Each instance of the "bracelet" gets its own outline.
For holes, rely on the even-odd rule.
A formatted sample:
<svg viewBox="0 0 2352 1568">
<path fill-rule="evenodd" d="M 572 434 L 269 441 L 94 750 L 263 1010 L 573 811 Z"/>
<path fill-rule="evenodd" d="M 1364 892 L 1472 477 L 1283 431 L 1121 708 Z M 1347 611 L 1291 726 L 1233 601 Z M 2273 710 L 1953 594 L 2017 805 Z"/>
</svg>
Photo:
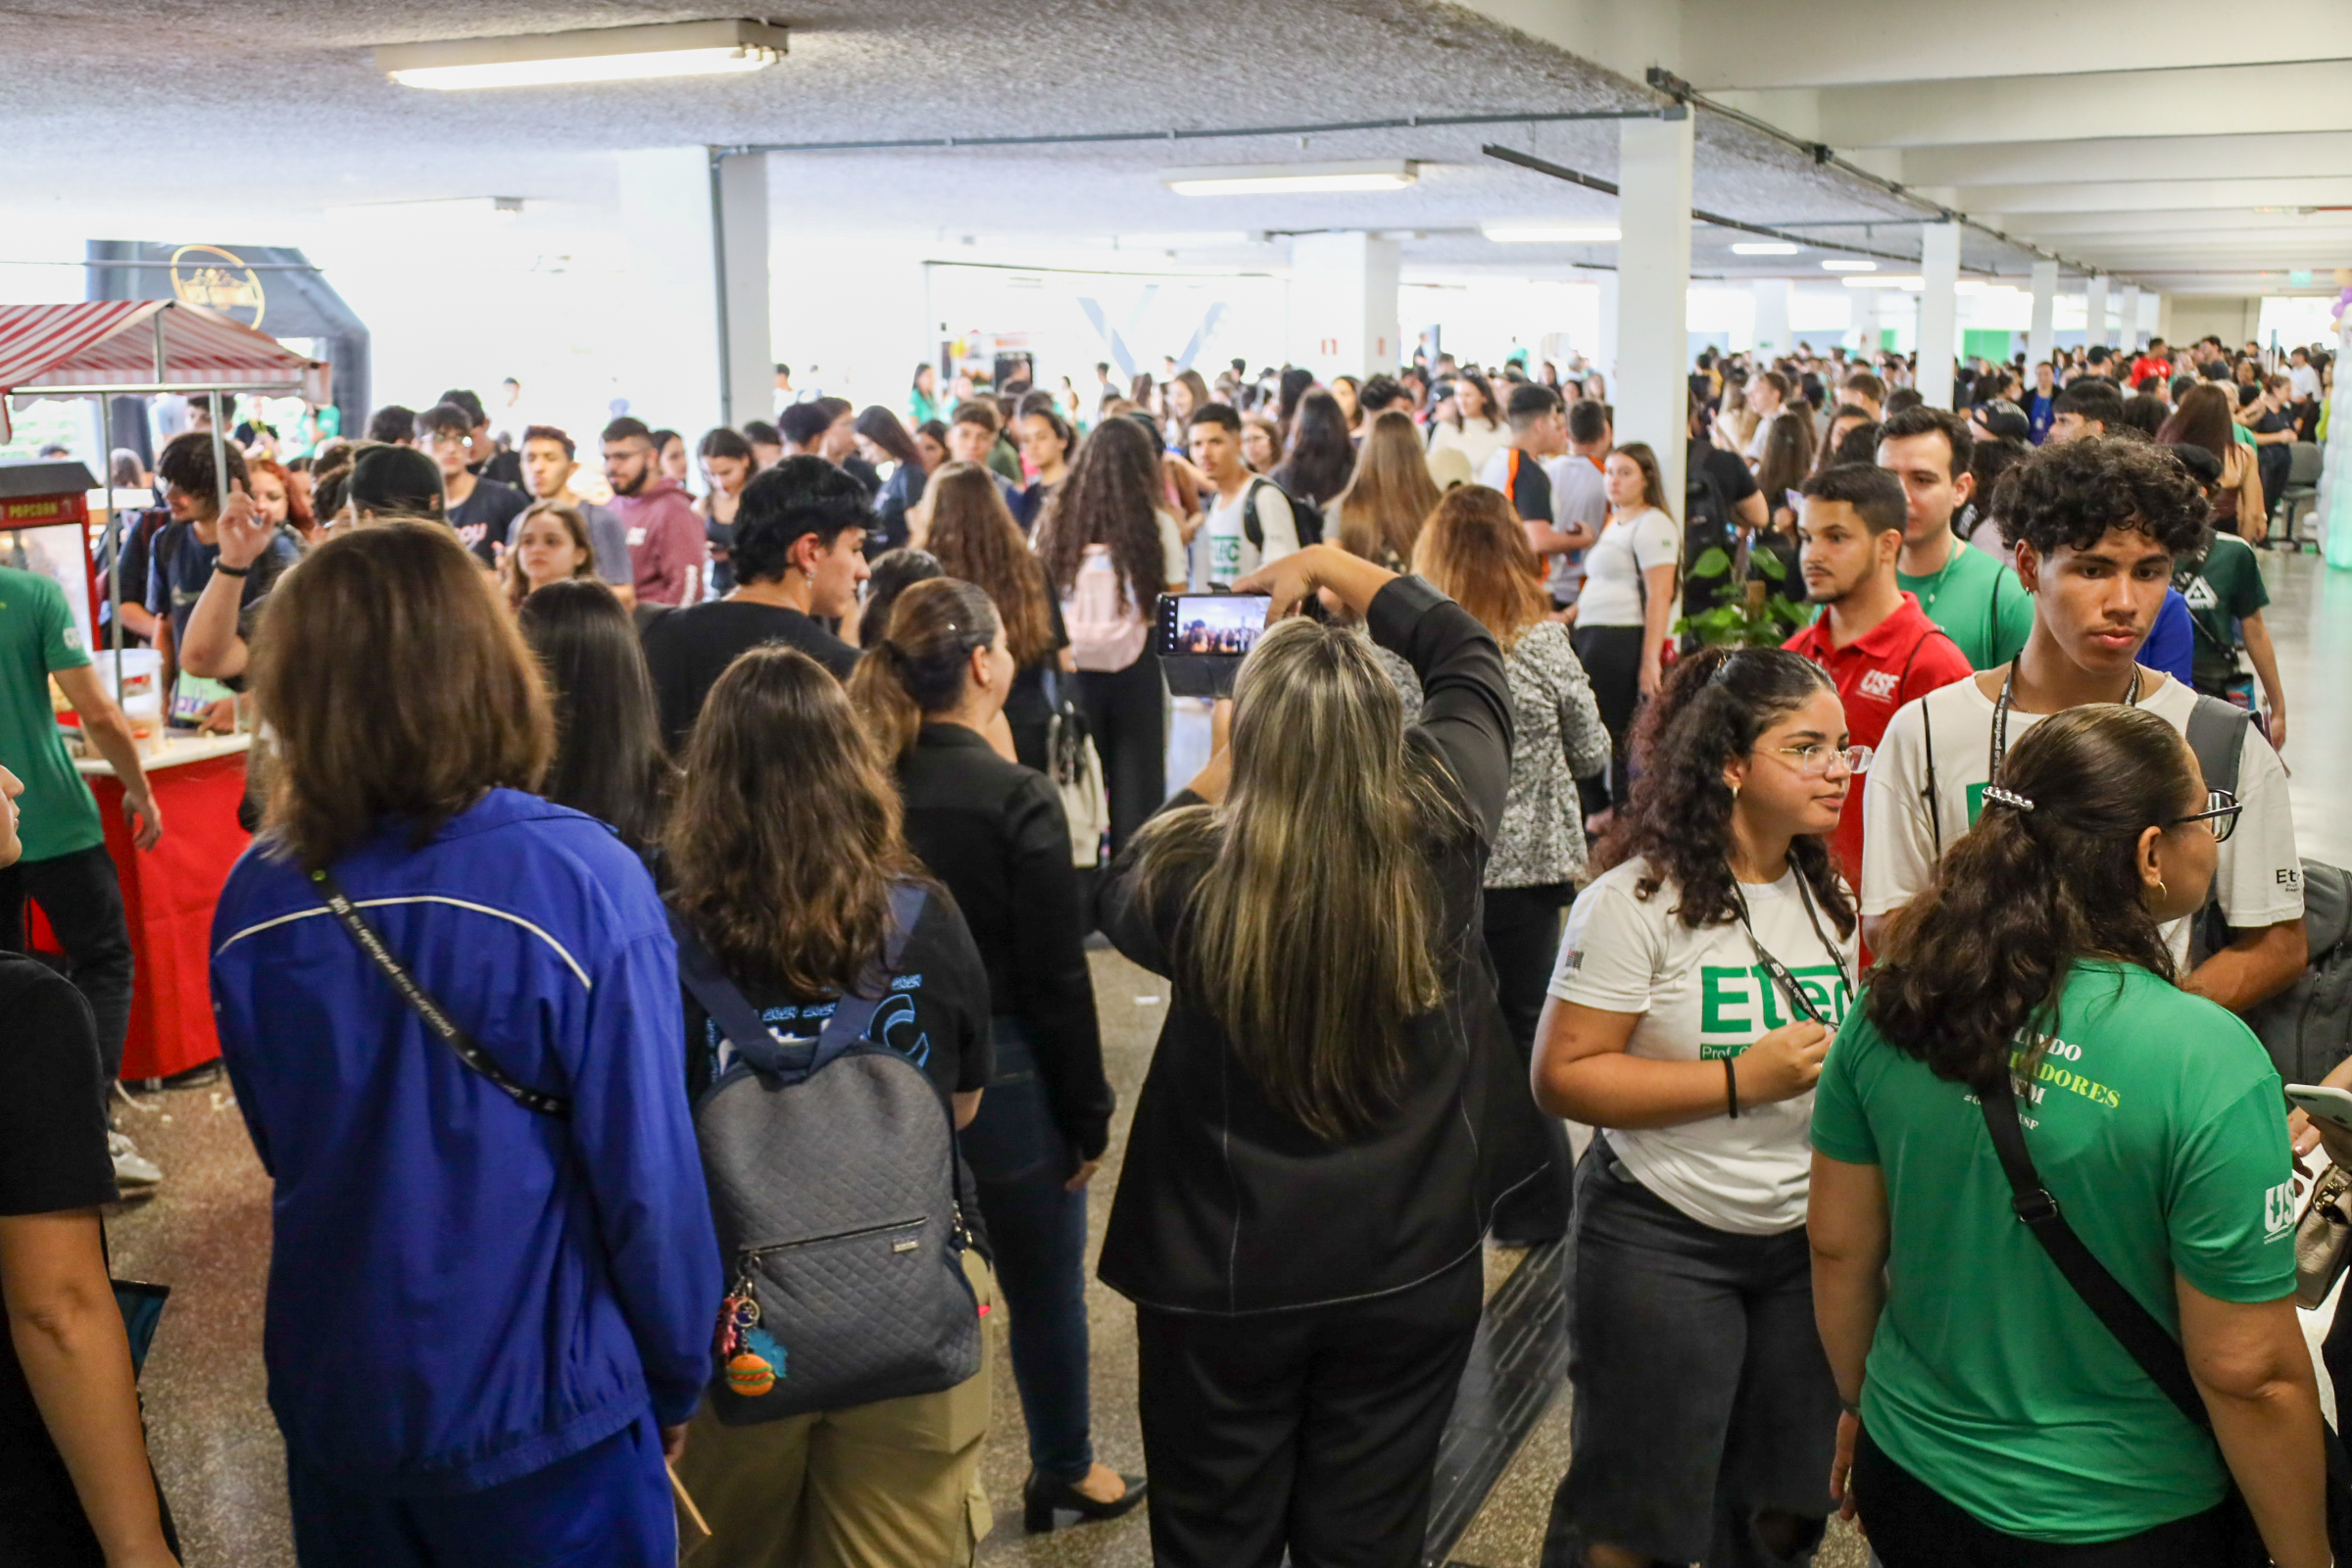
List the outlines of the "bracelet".
<svg viewBox="0 0 2352 1568">
<path fill-rule="evenodd" d="M 216 562 L 213 569 L 218 573 L 237 578 L 247 577 L 252 569 L 250 565 L 243 567 L 232 567 Z"/>
<path fill-rule="evenodd" d="M 1727 1056 L 1722 1058 L 1727 1084 L 1727 1097 L 1729 1117 L 1737 1120 L 1740 1114 L 1740 1108 L 1733 1057 Z"/>
</svg>

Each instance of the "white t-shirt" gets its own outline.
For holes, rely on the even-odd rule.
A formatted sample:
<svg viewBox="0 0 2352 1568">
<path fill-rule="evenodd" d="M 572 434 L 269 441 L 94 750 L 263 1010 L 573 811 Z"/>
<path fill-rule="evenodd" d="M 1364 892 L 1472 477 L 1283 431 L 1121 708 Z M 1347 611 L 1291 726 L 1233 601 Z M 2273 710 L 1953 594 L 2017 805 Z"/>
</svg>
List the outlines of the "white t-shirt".
<svg viewBox="0 0 2352 1568">
<path fill-rule="evenodd" d="M 1449 421 L 1441 419 L 1433 422 L 1428 450 L 1433 453 L 1449 449 L 1459 450 L 1465 455 L 1473 473 L 1478 472 L 1494 451 L 1508 444 L 1510 432 L 1507 422 L 1496 421 L 1491 425 L 1481 419 L 1465 418 L 1458 429 Z"/>
<path fill-rule="evenodd" d="M 1598 536 L 1605 524 L 1609 509 L 1601 467 L 1590 458 L 1572 452 L 1547 462 L 1544 467 L 1552 484 L 1555 526 L 1564 532 L 1579 522 Z M 1588 551 L 1569 551 L 1553 556 L 1547 586 L 1553 600 L 1561 604 L 1577 604 L 1586 575 Z"/>
<path fill-rule="evenodd" d="M 1198 549 L 1190 581 L 1194 592 L 1204 592 L 1218 586 L 1229 586 L 1258 569 L 1264 563 L 1279 560 L 1298 550 L 1295 519 L 1288 499 L 1277 485 L 1250 481 L 1229 502 L 1213 501 L 1196 537 Z M 1263 542 L 1263 552 L 1249 539 L 1244 520 L 1250 491 L 1257 492 L 1256 512 Z"/>
<path fill-rule="evenodd" d="M 1671 517 L 1653 507 L 1633 514 L 1607 522 L 1596 544 L 1586 553 L 1583 583 L 1578 600 L 1578 626 L 1643 624 L 1643 570 L 1677 563 L 1681 543 Z"/>
<path fill-rule="evenodd" d="M 1163 509 L 1156 509 L 1154 514 L 1163 559 L 1162 585 L 1186 583 L 1189 579 L 1189 566 L 1187 549 L 1182 533 L 1181 522 L 1174 514 Z"/>
<path fill-rule="evenodd" d="M 1903 706 L 1890 720 L 1864 781 L 1864 850 L 1861 910 L 1878 916 L 1901 907 L 1928 883 L 1936 852 L 1926 809 L 1927 731 L 1933 729 L 1937 821 L 1947 850 L 1975 818 L 1989 772 L 1993 703 L 1972 678 L 1954 683 Z M 2301 875 L 2285 771 L 2272 747 L 2258 734 L 2248 734 L 2241 757 L 2236 794 L 2243 808 L 2232 836 L 2220 845 L 2214 891 L 2230 926 L 2247 930 L 2293 920 L 2303 916 Z M 2184 734 L 2196 693 L 2166 677 L 2140 704 Z M 2182 919 L 2165 928 L 2177 960 L 2186 963 L 2189 920 Z M 2040 716 L 2011 710 L 2006 737 L 2012 749 Z"/>
<path fill-rule="evenodd" d="M 2316 368 L 2307 364 L 2302 366 L 2289 366 L 2287 372 L 2293 397 L 2298 400 L 2316 400 L 2321 395 L 2322 387 L 2321 376 Z"/>
<path fill-rule="evenodd" d="M 1620 864 L 1589 884 L 1572 906 L 1549 995 L 1599 1010 L 1641 1014 L 1626 1044 L 1627 1054 L 1657 1060 L 1713 1061 L 1740 1055 L 1763 1035 L 1797 1019 L 1739 922 L 1690 930 L 1674 911 L 1680 896 L 1670 880 L 1643 902 L 1635 892 L 1648 862 L 1639 859 Z M 1664 1128 L 1606 1131 L 1608 1144 L 1644 1187 L 1685 1214 L 1715 1229 L 1744 1235 L 1778 1235 L 1804 1223 L 1808 1190 L 1811 1091 L 1795 1098 Z M 1741 885 L 1758 942 L 1782 963 L 1833 1027 L 1846 1015 L 1859 959 L 1857 937 L 1839 938 L 1826 911 L 1813 904 L 1816 929 L 1793 868 L 1774 885 Z"/>
</svg>

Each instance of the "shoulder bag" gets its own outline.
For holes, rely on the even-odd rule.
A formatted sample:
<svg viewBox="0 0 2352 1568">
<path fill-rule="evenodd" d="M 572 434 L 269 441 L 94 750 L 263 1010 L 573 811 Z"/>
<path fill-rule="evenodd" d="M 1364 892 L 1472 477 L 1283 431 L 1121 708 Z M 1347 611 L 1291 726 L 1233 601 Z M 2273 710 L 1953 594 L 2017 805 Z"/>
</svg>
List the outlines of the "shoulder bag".
<svg viewBox="0 0 2352 1568">
<path fill-rule="evenodd" d="M 1978 1094 L 1987 1129 L 2013 1196 L 2012 1207 L 2078 1297 L 2146 1375 L 2195 1427 L 2211 1436 L 2213 1421 L 2195 1385 L 2183 1348 L 2164 1325 L 2102 1264 L 2064 1217 L 2057 1200 L 2043 1185 L 2027 1147 L 2008 1071 L 2002 1070 L 1994 1090 Z M 2322 1420 L 2322 1435 L 2327 1467 L 2326 1491 L 2328 1541 L 2339 1561 L 2352 1554 L 2352 1471 L 2337 1436 Z M 2263 1568 L 2271 1559 L 2235 1481 L 2230 1476 L 2226 1503 L 2231 1514 L 2232 1540 L 2215 1568 Z"/>
</svg>

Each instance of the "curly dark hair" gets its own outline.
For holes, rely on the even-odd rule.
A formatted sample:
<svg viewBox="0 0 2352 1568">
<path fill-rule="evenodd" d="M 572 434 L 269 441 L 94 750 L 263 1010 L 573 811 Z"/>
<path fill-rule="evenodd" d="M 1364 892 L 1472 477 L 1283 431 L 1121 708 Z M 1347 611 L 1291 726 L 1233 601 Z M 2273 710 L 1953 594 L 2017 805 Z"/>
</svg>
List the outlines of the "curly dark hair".
<svg viewBox="0 0 2352 1568">
<path fill-rule="evenodd" d="M 1766 728 L 1835 682 L 1818 666 L 1798 654 L 1776 648 L 1707 648 L 1678 662 L 1633 734 L 1632 755 L 1640 771 L 1628 809 L 1620 812 L 1596 853 L 1595 870 L 1604 870 L 1639 857 L 1648 862 L 1635 893 L 1645 902 L 1671 881 L 1681 896 L 1675 913 L 1691 930 L 1736 919 L 1735 878 L 1731 868 L 1733 794 L 1722 778 L 1725 763 L 1751 752 Z M 1853 933 L 1857 919 L 1825 839 L 1805 834 L 1791 841 L 1790 858 L 1842 937 Z"/>
<path fill-rule="evenodd" d="M 1165 482 L 1153 437 L 1132 418 L 1105 417 L 1081 443 L 1071 459 L 1068 476 L 1052 496 L 1036 528 L 1035 548 L 1058 596 L 1072 591 L 1087 545 L 1107 545 L 1130 603 L 1148 616 L 1164 586 L 1166 569 L 1155 513 L 1162 508 Z"/>
<path fill-rule="evenodd" d="M 1878 941 L 1877 965 L 1865 1001 L 1872 1021 L 1896 1049 L 1923 1061 L 1940 1078 L 1984 1088 L 1996 1082 L 2020 1030 L 2044 1030 L 2074 963 L 2088 956 L 2123 960 L 2172 980 L 2177 969 L 2158 923 L 2143 903 L 2136 848 L 2143 829 L 2172 822 L 2191 789 L 2188 755 L 2179 732 L 2149 710 L 2103 704 L 2069 709 L 2036 723 L 2007 752 L 1998 784 L 2033 803 L 2030 810 L 1990 801 L 1979 824 L 1946 852 L 1928 887 L 1895 915 Z"/>
<path fill-rule="evenodd" d="M 2045 560 L 2059 548 L 2091 549 L 2110 529 L 2142 531 L 2179 560 L 2199 556 L 2206 542 L 2208 505 L 2202 490 L 2178 458 L 2165 448 L 2134 437 L 2090 437 L 2043 446 L 2010 469 L 2015 484 L 1998 518 L 2002 538 L 2012 549 L 2025 544 Z"/>
</svg>

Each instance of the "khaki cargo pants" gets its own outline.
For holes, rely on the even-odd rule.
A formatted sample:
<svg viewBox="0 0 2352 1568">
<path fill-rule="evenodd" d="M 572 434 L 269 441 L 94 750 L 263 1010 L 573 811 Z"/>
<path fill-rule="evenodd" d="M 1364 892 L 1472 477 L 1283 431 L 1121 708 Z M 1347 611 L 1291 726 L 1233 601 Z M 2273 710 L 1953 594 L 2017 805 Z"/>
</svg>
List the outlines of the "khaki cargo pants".
<svg viewBox="0 0 2352 1568">
<path fill-rule="evenodd" d="M 992 1339 L 998 1307 L 993 1276 L 975 1251 L 966 1250 L 963 1261 L 978 1300 L 987 1307 L 979 1374 L 947 1391 L 743 1427 L 722 1426 L 706 1405 L 695 1417 L 677 1474 L 711 1528 L 711 1539 L 690 1555 L 691 1568 L 968 1568 L 994 1520 L 976 1474 L 991 1405 Z"/>
</svg>

